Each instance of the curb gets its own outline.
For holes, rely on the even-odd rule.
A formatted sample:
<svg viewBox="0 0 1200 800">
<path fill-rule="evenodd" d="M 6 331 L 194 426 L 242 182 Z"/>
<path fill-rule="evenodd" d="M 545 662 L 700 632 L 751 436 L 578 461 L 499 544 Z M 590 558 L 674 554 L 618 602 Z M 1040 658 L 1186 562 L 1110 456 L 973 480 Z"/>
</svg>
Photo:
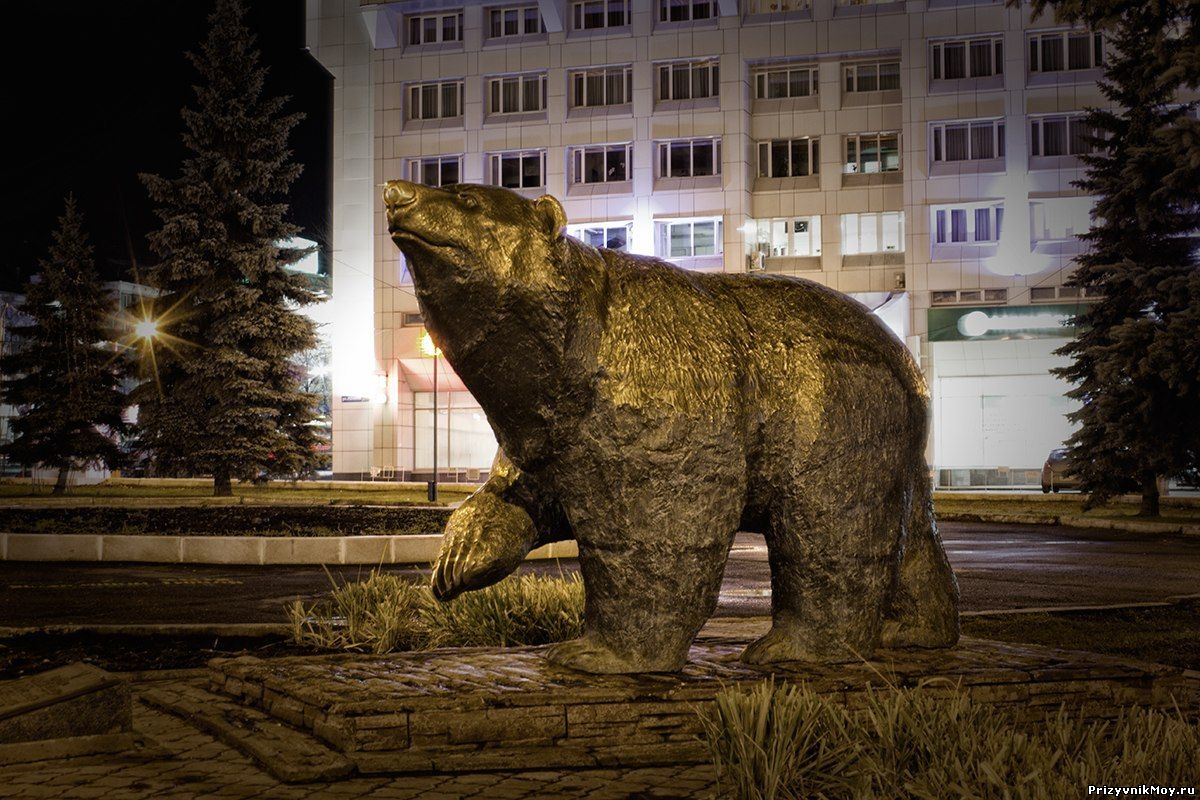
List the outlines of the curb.
<svg viewBox="0 0 1200 800">
<path fill-rule="evenodd" d="M 111 562 L 247 565 L 338 565 L 429 564 L 437 558 L 443 534 L 316 537 L 177 536 L 101 534 L 40 534 L 0 532 L 0 561 Z M 529 553 L 527 559 L 577 558 L 578 550 L 574 540 L 548 544 Z"/>
<path fill-rule="evenodd" d="M 1062 526 L 1086 529 L 1099 529 L 1131 533 L 1194 536 L 1200 537 L 1200 524 L 1185 524 L 1132 519 L 1124 520 L 1073 515 L 1031 514 L 997 514 L 966 512 L 937 512 L 936 519 L 940 521 Z"/>
</svg>

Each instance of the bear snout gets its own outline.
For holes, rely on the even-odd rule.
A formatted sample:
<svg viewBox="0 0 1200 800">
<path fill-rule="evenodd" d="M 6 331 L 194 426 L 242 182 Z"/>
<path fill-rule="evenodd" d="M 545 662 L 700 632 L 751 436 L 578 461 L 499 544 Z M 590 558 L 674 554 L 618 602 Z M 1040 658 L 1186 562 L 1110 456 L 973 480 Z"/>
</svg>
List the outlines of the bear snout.
<svg viewBox="0 0 1200 800">
<path fill-rule="evenodd" d="M 410 182 L 399 180 L 394 180 L 387 183 L 384 193 L 384 199 L 387 209 L 391 211 L 414 202 L 417 198 L 416 186 Z"/>
</svg>

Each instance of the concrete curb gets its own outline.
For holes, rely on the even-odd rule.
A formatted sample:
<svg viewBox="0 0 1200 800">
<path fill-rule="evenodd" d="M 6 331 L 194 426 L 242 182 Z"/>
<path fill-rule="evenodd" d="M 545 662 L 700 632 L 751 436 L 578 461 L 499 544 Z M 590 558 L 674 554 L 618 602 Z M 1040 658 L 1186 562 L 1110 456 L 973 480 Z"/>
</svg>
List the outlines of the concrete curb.
<svg viewBox="0 0 1200 800">
<path fill-rule="evenodd" d="M 172 536 L 97 534 L 37 534 L 0 532 L 0 561 L 130 562 L 241 565 L 307 565 L 330 564 L 365 565 L 394 564 L 428 564 L 436 558 L 442 539 L 442 534 L 318 537 Z M 528 559 L 576 558 L 578 553 L 575 541 L 548 544 L 531 552 Z"/>
<path fill-rule="evenodd" d="M 1129 519 L 1100 518 L 1074 515 L 1032 514 L 1002 514 L 967 512 L 938 512 L 935 517 L 941 521 L 1064 526 L 1085 529 L 1097 529 L 1144 534 L 1200 536 L 1200 524 L 1186 524 Z"/>
</svg>

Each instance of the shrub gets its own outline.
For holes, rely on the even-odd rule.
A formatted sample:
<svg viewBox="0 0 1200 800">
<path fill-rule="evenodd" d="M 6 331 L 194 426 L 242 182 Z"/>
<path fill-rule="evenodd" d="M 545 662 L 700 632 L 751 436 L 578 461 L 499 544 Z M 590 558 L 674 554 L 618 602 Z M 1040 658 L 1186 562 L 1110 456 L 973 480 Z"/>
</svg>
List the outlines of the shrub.
<svg viewBox="0 0 1200 800">
<path fill-rule="evenodd" d="M 1113 721 L 1088 721 L 1064 708 L 1038 725 L 1021 724 L 1008 709 L 973 703 L 965 691 L 931 692 L 927 688 L 868 690 L 864 710 L 851 712 L 834 697 L 825 697 L 805 686 L 777 686 L 773 682 L 722 691 L 702 717 L 708 748 L 716 766 L 721 795 L 747 800 L 775 798 L 877 798 L 881 800 L 966 800 L 970 798 L 1017 800 L 1053 800 L 1085 794 L 1089 785 L 1194 785 L 1200 777 L 1200 727 L 1178 714 L 1134 707 L 1121 710 Z"/>
<path fill-rule="evenodd" d="M 448 603 L 438 603 L 427 586 L 374 570 L 363 580 L 334 584 L 328 597 L 310 606 L 296 600 L 288 609 L 295 643 L 327 650 L 348 650 L 378 653 L 458 646 L 504 646 L 537 645 L 573 638 L 582 633 L 583 585 L 578 576 L 555 578 L 526 575 L 510 577 L 490 587 L 465 594 Z"/>
</svg>

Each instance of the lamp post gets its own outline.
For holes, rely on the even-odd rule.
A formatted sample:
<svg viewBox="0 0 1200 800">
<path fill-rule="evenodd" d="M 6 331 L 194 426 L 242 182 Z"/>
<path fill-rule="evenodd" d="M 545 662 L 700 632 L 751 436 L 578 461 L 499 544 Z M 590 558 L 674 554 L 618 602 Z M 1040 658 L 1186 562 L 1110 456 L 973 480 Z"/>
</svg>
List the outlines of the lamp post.
<svg viewBox="0 0 1200 800">
<path fill-rule="evenodd" d="M 423 331 L 420 340 L 420 346 L 422 353 L 433 358 L 433 414 L 432 421 L 433 443 L 433 472 L 432 479 L 427 486 L 427 498 L 429 502 L 437 502 L 438 496 L 438 423 L 437 419 L 438 407 L 438 362 L 441 351 L 434 343 L 428 331 Z"/>
</svg>

